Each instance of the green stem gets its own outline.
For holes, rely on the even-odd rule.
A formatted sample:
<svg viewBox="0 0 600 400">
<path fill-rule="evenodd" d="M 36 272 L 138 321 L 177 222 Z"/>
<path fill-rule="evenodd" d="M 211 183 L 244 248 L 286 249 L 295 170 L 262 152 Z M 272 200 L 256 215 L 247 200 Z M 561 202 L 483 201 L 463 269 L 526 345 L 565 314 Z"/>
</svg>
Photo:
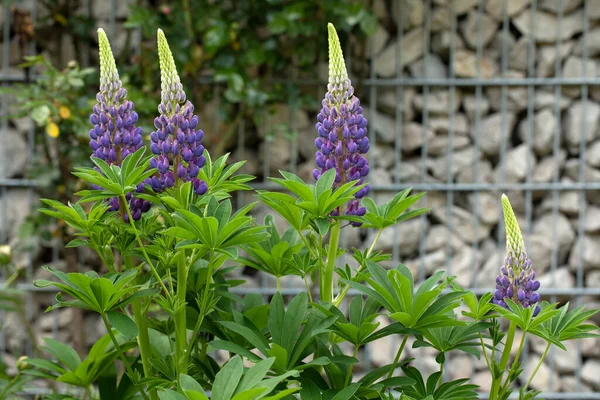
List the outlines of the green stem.
<svg viewBox="0 0 600 400">
<path fill-rule="evenodd" d="M 483 354 L 484 354 L 484 356 L 488 369 L 491 373 L 492 371 L 492 370 L 489 358 L 488 357 L 483 338 L 483 335 L 480 333 L 479 332 L 479 336 Z"/>
<path fill-rule="evenodd" d="M 499 377 L 493 379 L 490 394 L 490 400 L 495 400 L 498 398 L 499 386 L 502 380 L 504 372 L 506 368 L 510 355 L 513 343 L 516 330 L 516 324 L 511 321 L 509 327 L 499 367 L 501 374 Z"/>
<path fill-rule="evenodd" d="M 347 294 L 351 286 L 346 285 L 338 295 L 334 302 L 335 307 L 340 307 L 341 304 L 344 298 Z M 367 252 L 366 257 L 368 258 L 371 254 L 375 247 L 382 233 L 383 229 L 382 227 L 378 232 Z M 357 274 L 361 272 L 366 266 L 363 262 L 357 270 Z"/>
<path fill-rule="evenodd" d="M 281 293 L 281 280 L 280 276 L 276 276 L 276 283 L 277 291 Z"/>
<path fill-rule="evenodd" d="M 338 244 L 341 231 L 341 225 L 339 221 L 335 221 L 331 226 L 328 250 L 327 259 L 324 271 L 321 292 L 321 300 L 331 304 L 333 300 L 333 279 L 336 257 L 337 259 Z"/>
<path fill-rule="evenodd" d="M 308 277 L 306 276 L 305 275 L 304 280 L 306 289 L 308 296 L 310 304 L 311 303 L 313 302 L 312 294 L 308 281 Z"/>
<path fill-rule="evenodd" d="M 523 333 L 517 352 L 505 381 L 501 388 L 503 392 L 510 384 L 510 376 L 511 372 L 515 371 L 521 354 L 523 349 L 526 337 L 526 335 L 523 331 Z"/>
<path fill-rule="evenodd" d="M 444 363 L 441 363 L 440 366 L 440 374 L 439 378 L 438 385 L 441 385 L 443 382 L 444 367 Z"/>
<path fill-rule="evenodd" d="M 126 369 L 127 373 L 132 381 L 133 381 L 137 387 L 137 384 L 136 376 L 133 372 L 117 340 L 112 331 L 112 327 L 110 325 L 108 321 L 105 313 L 100 313 L 101 317 L 116 350 Z M 148 400 L 148 396 L 146 394 L 143 389 L 139 388 L 139 392 L 145 400 Z"/>
<path fill-rule="evenodd" d="M 187 359 L 191 355 L 191 351 L 196 345 L 198 338 L 198 334 L 206 314 L 208 311 L 208 307 L 211 299 L 209 297 L 210 286 L 212 282 L 213 256 L 212 250 L 208 256 L 208 260 L 206 280 L 205 287 L 202 298 L 201 307 L 199 311 L 199 315 L 194 328 L 192 335 L 191 342 L 189 346 L 190 351 L 186 355 Z"/>
<path fill-rule="evenodd" d="M 153 377 L 151 364 L 149 360 L 152 353 L 149 337 L 147 321 L 145 313 L 143 311 L 142 300 L 140 299 L 133 302 L 132 305 L 135 321 L 138 328 L 138 341 L 145 379 Z M 154 389 L 149 392 L 149 396 L 151 400 L 157 400 L 157 393 Z"/>
<path fill-rule="evenodd" d="M 392 378 L 393 374 L 396 369 L 402 352 L 406 344 L 408 337 L 408 335 L 404 335 L 404 338 L 398 351 L 395 357 L 391 368 L 387 376 L 387 379 Z"/>
<path fill-rule="evenodd" d="M 131 226 L 134 231 L 138 244 L 145 258 L 145 260 L 152 272 L 155 278 L 161 286 L 165 293 L 169 293 L 165 285 L 160 276 L 154 267 L 146 251 L 138 231 L 136 227 L 130 210 L 128 206 L 126 200 L 125 203 L 125 208 L 128 216 L 129 222 Z M 124 195 L 120 196 L 125 200 L 126 199 Z"/>
<path fill-rule="evenodd" d="M 346 379 L 346 386 L 349 386 L 352 382 L 352 376 L 353 368 L 353 364 L 349 364 L 348 367 Z M 354 346 L 353 357 L 356 358 L 359 350 L 359 345 L 356 345 Z"/>
<path fill-rule="evenodd" d="M 15 269 L 15 270 L 11 275 L 11 276 L 7 278 L 4 282 L 4 288 L 8 288 L 19 276 L 20 275 L 20 271 L 19 269 Z"/>
<path fill-rule="evenodd" d="M 549 341 L 539 361 L 531 375 L 528 380 L 524 386 L 523 391 L 526 391 L 529 385 L 535 376 L 542 364 L 550 348 L 551 344 Z"/>
<path fill-rule="evenodd" d="M 178 310 L 174 317 L 176 344 L 176 360 L 178 387 L 178 391 L 183 394 L 183 389 L 179 383 L 180 375 L 183 374 L 187 374 L 187 357 L 186 353 L 187 343 L 186 316 L 186 295 L 188 271 L 184 252 L 179 252 L 177 260 L 177 282 L 176 297 Z"/>
</svg>

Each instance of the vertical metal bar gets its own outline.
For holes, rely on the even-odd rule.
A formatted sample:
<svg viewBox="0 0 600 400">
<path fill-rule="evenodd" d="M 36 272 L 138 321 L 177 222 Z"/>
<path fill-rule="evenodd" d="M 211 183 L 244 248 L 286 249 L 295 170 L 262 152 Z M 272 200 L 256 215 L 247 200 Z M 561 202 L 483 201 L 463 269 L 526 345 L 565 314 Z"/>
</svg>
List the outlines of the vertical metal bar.
<svg viewBox="0 0 600 400">
<path fill-rule="evenodd" d="M 531 183 L 533 164 L 531 148 L 532 149 L 535 109 L 535 88 L 532 84 L 527 87 L 527 96 L 528 100 L 527 109 L 527 124 L 526 141 L 528 150 L 526 162 L 526 183 Z M 528 189 L 525 193 L 525 219 L 526 223 L 525 232 L 526 230 L 525 239 L 526 247 L 529 246 L 532 229 L 532 216 L 533 206 L 532 191 Z M 528 38 L 527 63 L 527 78 L 535 78 L 535 42 L 534 29 L 531 29 Z M 530 15 L 530 26 L 535 27 L 537 0 L 532 0 Z M 529 347 L 526 342 L 525 349 L 522 356 L 523 358 L 523 365 L 526 365 L 529 358 Z"/>
<path fill-rule="evenodd" d="M 394 168 L 393 181 L 397 184 L 401 183 L 402 142 L 404 114 L 404 86 L 399 83 L 396 87 L 395 133 L 394 149 Z M 395 68 L 396 76 L 399 80 L 402 76 L 402 57 L 401 44 L 403 39 L 404 21 L 404 17 L 402 11 L 402 1 L 397 1 L 395 10 L 396 20 L 398 21 L 395 53 Z M 394 241 L 392 248 L 392 259 L 394 263 L 399 262 L 399 241 Z M 393 226 L 394 237 L 397 237 L 399 230 L 398 225 Z M 373 61 L 371 61 L 371 74 L 374 75 L 374 68 Z"/>
<path fill-rule="evenodd" d="M 3 42 L 3 52 L 2 73 L 7 74 L 9 66 L 9 51 L 10 47 L 9 43 L 10 33 L 10 14 L 8 6 L 4 4 L 3 9 L 4 17 Z M 0 186 L 0 199 L 3 199 L 0 209 L 0 244 L 6 243 L 8 238 L 8 217 L 7 206 L 8 208 L 7 190 L 7 186 Z M 2 115 L 0 126 L 0 140 L 8 145 L 8 138 L 7 134 L 8 128 L 8 120 L 6 116 L 8 110 L 7 95 L 2 95 L 0 106 L 0 115 Z M 1 146 L 0 151 L 2 155 L 2 165 L 0 165 L 0 178 L 7 178 L 7 146 Z M 4 353 L 5 349 L 5 335 L 4 330 L 0 329 L 0 354 Z M 4 281 L 5 277 L 5 270 L 0 270 L 0 281 Z M 0 321 L 5 320 L 5 312 L 0 309 Z M 6 82 L 2 84 L 6 87 Z"/>
<path fill-rule="evenodd" d="M 553 144 L 553 183 L 558 184 L 559 180 L 559 164 L 561 116 L 560 101 L 562 89 L 561 85 L 558 84 L 554 86 L 554 111 L 557 124 L 557 129 Z M 555 78 L 561 79 L 562 75 L 561 63 L 562 59 L 561 55 L 562 37 L 563 12 L 564 4 L 563 0 L 559 0 L 558 18 L 556 32 L 556 49 L 555 72 Z M 552 190 L 552 243 L 556 243 L 557 237 L 557 226 L 558 212 L 559 194 L 557 190 Z M 556 272 L 558 260 L 558 246 L 554 245 L 551 251 L 551 282 L 554 288 L 556 284 Z M 555 351 L 551 349 L 549 358 L 552 374 L 555 374 Z M 552 295 L 551 302 L 555 301 L 556 297 Z"/>
<path fill-rule="evenodd" d="M 578 200 L 579 210 L 577 227 L 578 259 L 576 275 L 576 288 L 584 288 L 584 272 L 583 268 L 584 250 L 585 243 L 584 238 L 584 228 L 586 204 L 586 191 L 580 190 Z M 586 147 L 588 126 L 586 114 L 588 102 L 588 85 L 581 85 L 582 113 L 584 117 L 581 120 L 581 130 L 579 156 L 579 175 L 578 179 L 580 183 L 585 183 L 585 169 Z M 589 38 L 589 1 L 585 0 L 583 5 L 584 9 L 583 16 L 583 36 L 582 38 L 583 50 L 582 77 L 588 77 L 588 71 L 587 67 L 589 56 L 588 42 Z M 576 386 L 580 386 L 581 375 L 582 353 L 581 341 L 577 341 L 577 351 L 575 372 Z M 576 300 L 577 306 L 581 305 L 581 297 L 577 295 Z M 560 103 L 560 98 L 554 100 Z"/>
<path fill-rule="evenodd" d="M 423 91 L 422 130 L 422 138 L 423 144 L 421 154 L 421 183 L 427 183 L 428 151 L 428 140 L 427 133 L 429 126 L 429 86 L 424 86 Z M 423 76 L 426 76 L 428 59 L 429 60 L 431 31 L 431 19 L 432 7 L 431 0 L 427 0 L 424 13 L 424 41 Z M 420 232 L 419 255 L 419 266 L 418 281 L 422 282 L 425 278 L 425 265 L 424 263 L 427 216 L 423 213 L 420 218 L 421 222 Z M 422 202 L 423 207 L 427 207 L 427 199 L 424 195 Z"/>
</svg>

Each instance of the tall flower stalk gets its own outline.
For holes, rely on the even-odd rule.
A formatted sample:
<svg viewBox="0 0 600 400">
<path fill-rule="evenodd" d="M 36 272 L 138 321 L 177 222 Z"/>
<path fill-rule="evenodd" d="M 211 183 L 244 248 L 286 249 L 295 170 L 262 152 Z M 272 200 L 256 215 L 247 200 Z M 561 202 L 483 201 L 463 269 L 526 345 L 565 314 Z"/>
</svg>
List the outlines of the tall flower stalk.
<svg viewBox="0 0 600 400">
<path fill-rule="evenodd" d="M 161 102 L 158 107 L 159 115 L 154 121 L 155 131 L 151 133 L 151 150 L 155 155 L 150 164 L 152 168 L 157 168 L 158 174 L 152 177 L 150 182 L 154 191 L 161 192 L 174 186 L 179 182 L 192 182 L 196 194 L 201 195 L 207 192 L 207 183 L 198 179 L 199 172 L 205 163 L 204 150 L 202 143 L 204 132 L 198 128 L 199 119 L 194 113 L 194 106 L 188 101 L 179 78 L 171 51 L 163 31 L 158 29 L 158 47 L 161 75 Z"/>
<path fill-rule="evenodd" d="M 339 39 L 334 26 L 330 23 L 328 27 L 329 55 L 329 73 L 328 90 L 322 102 L 322 108 L 317 117 L 316 129 L 318 134 L 315 144 L 317 148 L 315 159 L 317 167 L 313 172 L 313 177 L 317 180 L 327 171 L 335 168 L 336 174 L 333 186 L 335 188 L 354 181 L 356 185 L 362 185 L 369 172 L 368 160 L 364 156 L 369 150 L 369 140 L 367 136 L 367 119 L 363 117 L 359 99 L 354 94 L 354 89 L 348 76 Z M 341 230 L 340 221 L 335 221 L 331 227 L 330 233 L 329 250 L 325 266 L 321 268 L 321 301 L 333 302 L 333 275 L 335 267 L 336 251 Z M 331 215 L 354 215 L 361 216 L 365 214 L 366 209 L 360 205 L 360 199 L 369 192 L 370 188 L 367 184 L 357 192 L 353 200 L 333 211 Z M 361 225 L 353 222 L 352 225 Z"/>
<path fill-rule="evenodd" d="M 96 96 L 97 103 L 94 107 L 90 120 L 93 126 L 89 133 L 90 139 L 89 145 L 93 152 L 92 156 L 102 159 L 110 165 L 121 165 L 123 160 L 142 146 L 142 128 L 135 126 L 138 116 L 134 109 L 134 103 L 126 99 L 127 91 L 122 85 L 106 33 L 100 27 L 98 31 L 99 41 L 100 67 L 100 89 Z M 129 193 L 126 198 L 133 220 L 140 220 L 142 213 L 150 210 L 150 203 Z M 120 199 L 113 198 L 108 200 L 110 206 L 109 211 L 120 212 L 127 223 L 129 218 Z M 138 193 L 144 189 L 144 184 L 138 186 Z"/>
</svg>

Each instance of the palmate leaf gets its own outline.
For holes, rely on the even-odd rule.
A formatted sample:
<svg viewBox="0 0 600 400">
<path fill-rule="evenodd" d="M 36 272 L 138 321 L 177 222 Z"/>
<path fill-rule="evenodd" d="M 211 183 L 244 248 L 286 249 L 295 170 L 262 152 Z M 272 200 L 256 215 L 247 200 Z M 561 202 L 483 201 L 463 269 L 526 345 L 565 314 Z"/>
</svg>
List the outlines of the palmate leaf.
<svg viewBox="0 0 600 400">
<path fill-rule="evenodd" d="M 413 278 L 409 269 L 401 264 L 395 269 L 387 271 L 379 265 L 371 261 L 367 261 L 367 269 L 371 275 L 365 279 L 369 286 L 348 280 L 344 280 L 349 286 L 374 299 L 387 309 L 391 318 L 399 322 L 406 328 L 415 329 L 431 328 L 445 326 L 461 325 L 465 322 L 457 321 L 452 312 L 456 308 L 460 305 L 465 292 L 455 291 L 444 294 L 441 293 L 451 283 L 451 278 L 443 278 L 445 273 L 441 271 L 428 278 L 415 292 Z"/>
<path fill-rule="evenodd" d="M 218 196 L 222 194 L 228 195 L 230 192 L 245 190 L 250 190 L 253 188 L 245 183 L 254 180 L 254 176 L 243 174 L 233 176 L 247 161 L 239 161 L 228 166 L 227 164 L 229 153 L 222 156 L 213 162 L 209 152 L 205 150 L 204 155 L 206 159 L 206 163 L 200 171 L 198 177 L 201 180 L 206 181 L 208 188 L 208 194 Z"/>
<path fill-rule="evenodd" d="M 468 384 L 469 379 L 461 379 L 440 384 L 440 379 L 441 372 L 434 373 L 428 377 L 426 382 L 418 369 L 411 366 L 403 366 L 402 368 L 406 376 L 414 380 L 415 384 L 411 387 L 404 387 L 399 390 L 403 395 L 415 399 L 448 400 L 474 400 L 479 398 L 477 391 L 478 385 Z"/>
<path fill-rule="evenodd" d="M 484 322 L 475 322 L 468 325 L 435 328 L 431 329 L 423 329 L 421 334 L 417 334 L 417 339 L 413 345 L 413 348 L 426 347 L 430 347 L 434 348 L 443 354 L 455 350 L 459 350 L 475 356 L 479 359 L 480 355 L 479 347 L 480 349 L 479 334 L 488 328 L 493 324 Z"/>
<path fill-rule="evenodd" d="M 569 303 L 566 303 L 548 318 L 529 330 L 529 332 L 546 340 L 556 345 L 565 351 L 566 349 L 562 342 L 570 340 L 593 337 L 600 337 L 600 332 L 597 326 L 591 323 L 587 323 L 589 319 L 600 311 L 599 309 L 588 310 L 584 310 L 584 306 L 568 311 Z M 537 315 L 534 320 L 538 318 L 539 314 Z"/>
<path fill-rule="evenodd" d="M 408 188 L 398 193 L 388 203 L 377 206 L 371 198 L 367 197 L 363 198 L 361 202 L 368 212 L 360 219 L 364 227 L 371 228 L 383 229 L 409 219 L 428 212 L 428 208 L 421 208 L 409 210 L 413 205 L 423 197 L 425 193 L 419 193 L 415 195 L 408 196 L 412 188 Z"/>
</svg>

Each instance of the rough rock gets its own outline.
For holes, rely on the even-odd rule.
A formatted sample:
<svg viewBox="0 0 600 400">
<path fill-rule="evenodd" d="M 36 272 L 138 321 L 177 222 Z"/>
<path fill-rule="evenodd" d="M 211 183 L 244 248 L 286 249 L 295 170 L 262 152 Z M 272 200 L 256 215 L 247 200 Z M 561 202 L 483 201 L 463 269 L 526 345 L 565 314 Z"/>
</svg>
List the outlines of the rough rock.
<svg viewBox="0 0 600 400">
<path fill-rule="evenodd" d="M 561 213 L 557 213 L 556 222 L 556 237 L 553 237 L 553 228 L 552 230 L 553 220 L 552 213 L 545 213 L 536 220 L 533 226 L 533 232 L 539 234 L 549 244 L 556 248 L 558 253 L 558 262 L 562 263 L 565 259 L 575 239 L 575 233 L 568 219 Z M 540 260 L 537 257 L 536 260 Z M 547 257 L 547 252 L 545 256 Z"/>
<path fill-rule="evenodd" d="M 554 142 L 554 137 L 558 130 L 558 126 L 557 119 L 552 110 L 546 108 L 535 114 L 531 123 L 526 119 L 522 120 L 518 128 L 519 136 L 524 143 L 527 143 L 529 135 L 531 135 L 533 149 L 538 156 L 543 156 L 550 153 L 552 151 Z M 531 133 L 529 134 L 529 129 L 531 129 Z"/>
<path fill-rule="evenodd" d="M 22 133 L 17 130 L 9 127 L 8 129 L 4 130 L 0 136 L 0 164 L 5 166 L 5 178 L 11 178 L 22 175 L 27 163 L 27 138 L 26 133 Z"/>
<path fill-rule="evenodd" d="M 371 56 L 375 57 L 382 52 L 389 39 L 389 34 L 385 27 L 379 24 L 377 29 L 375 33 L 367 42 L 367 48 L 366 52 L 371 58 Z"/>
<path fill-rule="evenodd" d="M 489 236 L 492 227 L 481 223 L 478 224 L 477 230 L 475 229 L 476 219 L 470 212 L 462 208 L 455 206 L 451 208 L 450 217 L 448 214 L 447 207 L 443 206 L 432 209 L 432 215 L 442 223 L 444 224 L 448 224 L 448 219 L 451 218 L 451 229 L 457 236 L 467 243 L 471 243 L 475 241 L 479 242 Z"/>
<path fill-rule="evenodd" d="M 397 46 L 400 46 L 400 60 L 399 60 L 401 68 L 411 63 L 421 57 L 424 51 L 424 32 L 422 28 L 417 28 L 404 35 L 400 44 L 393 42 L 387 46 L 383 52 L 376 57 L 374 64 L 375 71 L 379 76 L 386 77 L 391 77 L 395 75 L 396 71 L 396 62 Z"/>
<path fill-rule="evenodd" d="M 423 126 L 415 122 L 411 122 L 403 126 L 402 133 L 402 139 L 401 144 L 403 152 L 412 152 L 422 147 L 425 142 L 432 140 L 435 136 L 434 132 L 430 129 L 427 129 Z"/>
<path fill-rule="evenodd" d="M 454 132 L 455 137 L 459 135 L 468 135 L 469 131 L 469 124 L 467 119 L 463 113 L 457 113 L 453 115 L 453 121 L 451 116 L 441 116 L 437 115 L 433 116 L 429 119 L 429 127 L 437 134 L 449 134 L 452 129 L 453 134 Z"/>
<path fill-rule="evenodd" d="M 429 114 L 448 115 L 452 110 L 450 109 L 451 101 L 451 95 L 449 90 L 435 90 L 429 92 L 426 97 L 424 94 L 417 94 L 413 99 L 413 104 L 416 110 L 423 112 L 424 110 L 428 110 Z M 455 89 L 454 100 L 454 107 L 453 111 L 456 112 L 460 106 L 461 100 L 461 92 Z"/>
<path fill-rule="evenodd" d="M 463 106 L 470 121 L 475 121 L 478 112 L 480 117 L 487 115 L 489 111 L 490 107 L 487 97 L 482 95 L 479 99 L 474 95 L 470 94 L 466 94 L 463 99 Z"/>
<path fill-rule="evenodd" d="M 494 182 L 494 176 L 491 162 L 487 160 L 481 160 L 477 166 L 473 165 L 467 166 L 460 170 L 456 178 L 457 183 L 490 183 Z"/>
<path fill-rule="evenodd" d="M 396 229 L 388 229 L 384 230 L 378 242 L 376 248 L 391 251 L 396 244 L 398 246 L 400 255 L 406 255 L 413 254 L 418 251 L 421 230 L 424 229 L 427 231 L 428 223 L 421 218 L 414 218 L 398 224 Z"/>
<path fill-rule="evenodd" d="M 499 164 L 495 170 L 497 181 L 502 181 L 501 177 L 504 175 L 504 182 L 514 183 L 523 181 L 525 179 L 527 171 L 527 166 L 529 165 L 534 169 L 536 164 L 536 157 L 526 144 L 522 144 L 507 151 L 505 161 L 503 167 Z"/>
<path fill-rule="evenodd" d="M 396 90 L 384 89 L 377 92 L 377 105 L 380 110 L 391 115 L 396 115 L 397 109 L 401 112 L 401 117 L 404 122 L 414 120 L 415 113 L 412 104 L 412 100 L 416 93 L 415 88 L 405 87 L 400 90 Z M 401 96 L 397 94 L 401 92 Z M 369 107 L 366 105 L 365 109 Z"/>
<path fill-rule="evenodd" d="M 476 8 L 470 11 L 465 22 L 461 24 L 463 36 L 464 36 L 466 44 L 472 49 L 476 49 L 480 45 L 484 47 L 492 40 L 497 31 L 497 22 L 485 13 L 479 13 Z"/>
<path fill-rule="evenodd" d="M 541 0 L 538 6 L 539 8 L 556 14 L 563 13 L 568 13 L 581 6 L 584 0 Z"/>
<path fill-rule="evenodd" d="M 569 265 L 572 271 L 577 271 L 581 262 L 584 270 L 585 271 L 600 268 L 600 253 L 598 249 L 600 245 L 600 236 L 584 235 L 582 239 L 577 240 L 574 244 L 569 257 Z M 583 257 L 581 257 L 581 251 L 583 251 Z M 583 246 L 583 249 L 580 247 Z"/>
<path fill-rule="evenodd" d="M 588 384 L 596 390 L 600 389 L 600 382 L 598 378 L 600 375 L 600 361 L 591 359 L 585 362 L 581 370 L 581 377 L 584 383 Z"/>
<path fill-rule="evenodd" d="M 486 3 L 485 12 L 497 21 L 501 23 L 504 17 L 505 4 L 506 2 L 506 12 L 508 16 L 513 16 L 521 11 L 526 5 L 530 4 L 530 0 L 488 0 Z"/>
<path fill-rule="evenodd" d="M 439 79 L 443 79 L 447 78 L 448 74 L 448 69 L 440 57 L 434 54 L 431 54 L 426 57 L 424 57 L 410 64 L 408 68 L 412 77 L 417 78 Z"/>
<path fill-rule="evenodd" d="M 557 52 L 555 45 L 540 46 L 536 51 L 537 65 L 537 76 L 544 77 L 553 76 L 555 73 L 555 68 Z M 572 50 L 575 45 L 575 41 L 562 42 L 560 49 L 560 60 L 564 59 Z"/>
<path fill-rule="evenodd" d="M 588 233 L 596 232 L 600 232 L 600 207 L 596 206 L 588 206 L 585 211 L 586 218 L 585 219 L 584 228 L 585 232 L 590 232 Z"/>
<path fill-rule="evenodd" d="M 33 209 L 34 205 L 33 200 L 36 196 L 30 196 L 28 189 L 11 189 L 13 188 L 7 190 L 5 195 L 0 197 L 0 210 L 6 210 L 6 221 L 4 226 L 0 226 L 0 230 L 5 230 L 9 238 L 15 237 L 18 234 L 19 230 L 29 214 Z"/>
<path fill-rule="evenodd" d="M 454 152 L 452 155 L 450 170 L 451 176 L 456 176 L 459 172 L 473 164 L 476 160 L 476 156 L 474 147 L 468 147 L 468 148 Z M 442 180 L 446 180 L 448 176 L 448 172 L 449 160 L 447 155 L 445 155 L 432 160 L 431 168 L 434 176 Z"/>
<path fill-rule="evenodd" d="M 481 58 L 479 63 L 477 59 L 476 53 L 472 51 L 464 49 L 461 49 L 455 52 L 455 72 L 457 77 L 474 78 L 479 77 L 485 79 L 493 77 L 497 74 L 498 68 L 497 64 L 493 60 L 486 57 Z"/>
<path fill-rule="evenodd" d="M 534 380 L 533 379 L 530 385 L 531 388 L 543 391 L 557 391 L 559 387 L 559 378 L 557 373 L 551 370 L 547 363 L 543 362 L 538 370 Z M 524 381 L 530 376 L 540 360 L 540 356 L 532 353 L 524 366 L 524 371 L 521 375 L 521 380 Z"/>
<path fill-rule="evenodd" d="M 530 10 L 528 8 L 511 20 L 519 31 L 525 36 L 529 35 L 532 31 L 536 41 L 542 43 L 555 43 L 558 32 L 556 28 L 558 21 L 557 15 L 540 10 L 536 10 L 535 27 L 532 29 L 531 25 Z M 582 10 L 578 10 L 563 17 L 561 28 L 561 39 L 566 40 L 583 30 L 583 22 Z"/>
<path fill-rule="evenodd" d="M 507 143 L 510 139 L 510 133 L 512 130 L 516 121 L 516 117 L 513 113 L 509 113 L 504 116 L 500 113 L 496 113 L 483 118 L 480 122 L 479 127 L 475 124 L 471 124 L 471 133 L 472 140 L 478 139 L 480 148 L 485 153 L 491 155 L 495 155 L 499 153 L 502 142 Z"/>
<path fill-rule="evenodd" d="M 565 124 L 565 131 L 564 131 L 566 142 L 571 152 L 578 152 L 579 145 L 583 137 L 587 144 L 598 138 L 598 121 L 600 117 L 600 105 L 591 101 L 584 102 L 577 101 L 568 108 Z"/>
</svg>

